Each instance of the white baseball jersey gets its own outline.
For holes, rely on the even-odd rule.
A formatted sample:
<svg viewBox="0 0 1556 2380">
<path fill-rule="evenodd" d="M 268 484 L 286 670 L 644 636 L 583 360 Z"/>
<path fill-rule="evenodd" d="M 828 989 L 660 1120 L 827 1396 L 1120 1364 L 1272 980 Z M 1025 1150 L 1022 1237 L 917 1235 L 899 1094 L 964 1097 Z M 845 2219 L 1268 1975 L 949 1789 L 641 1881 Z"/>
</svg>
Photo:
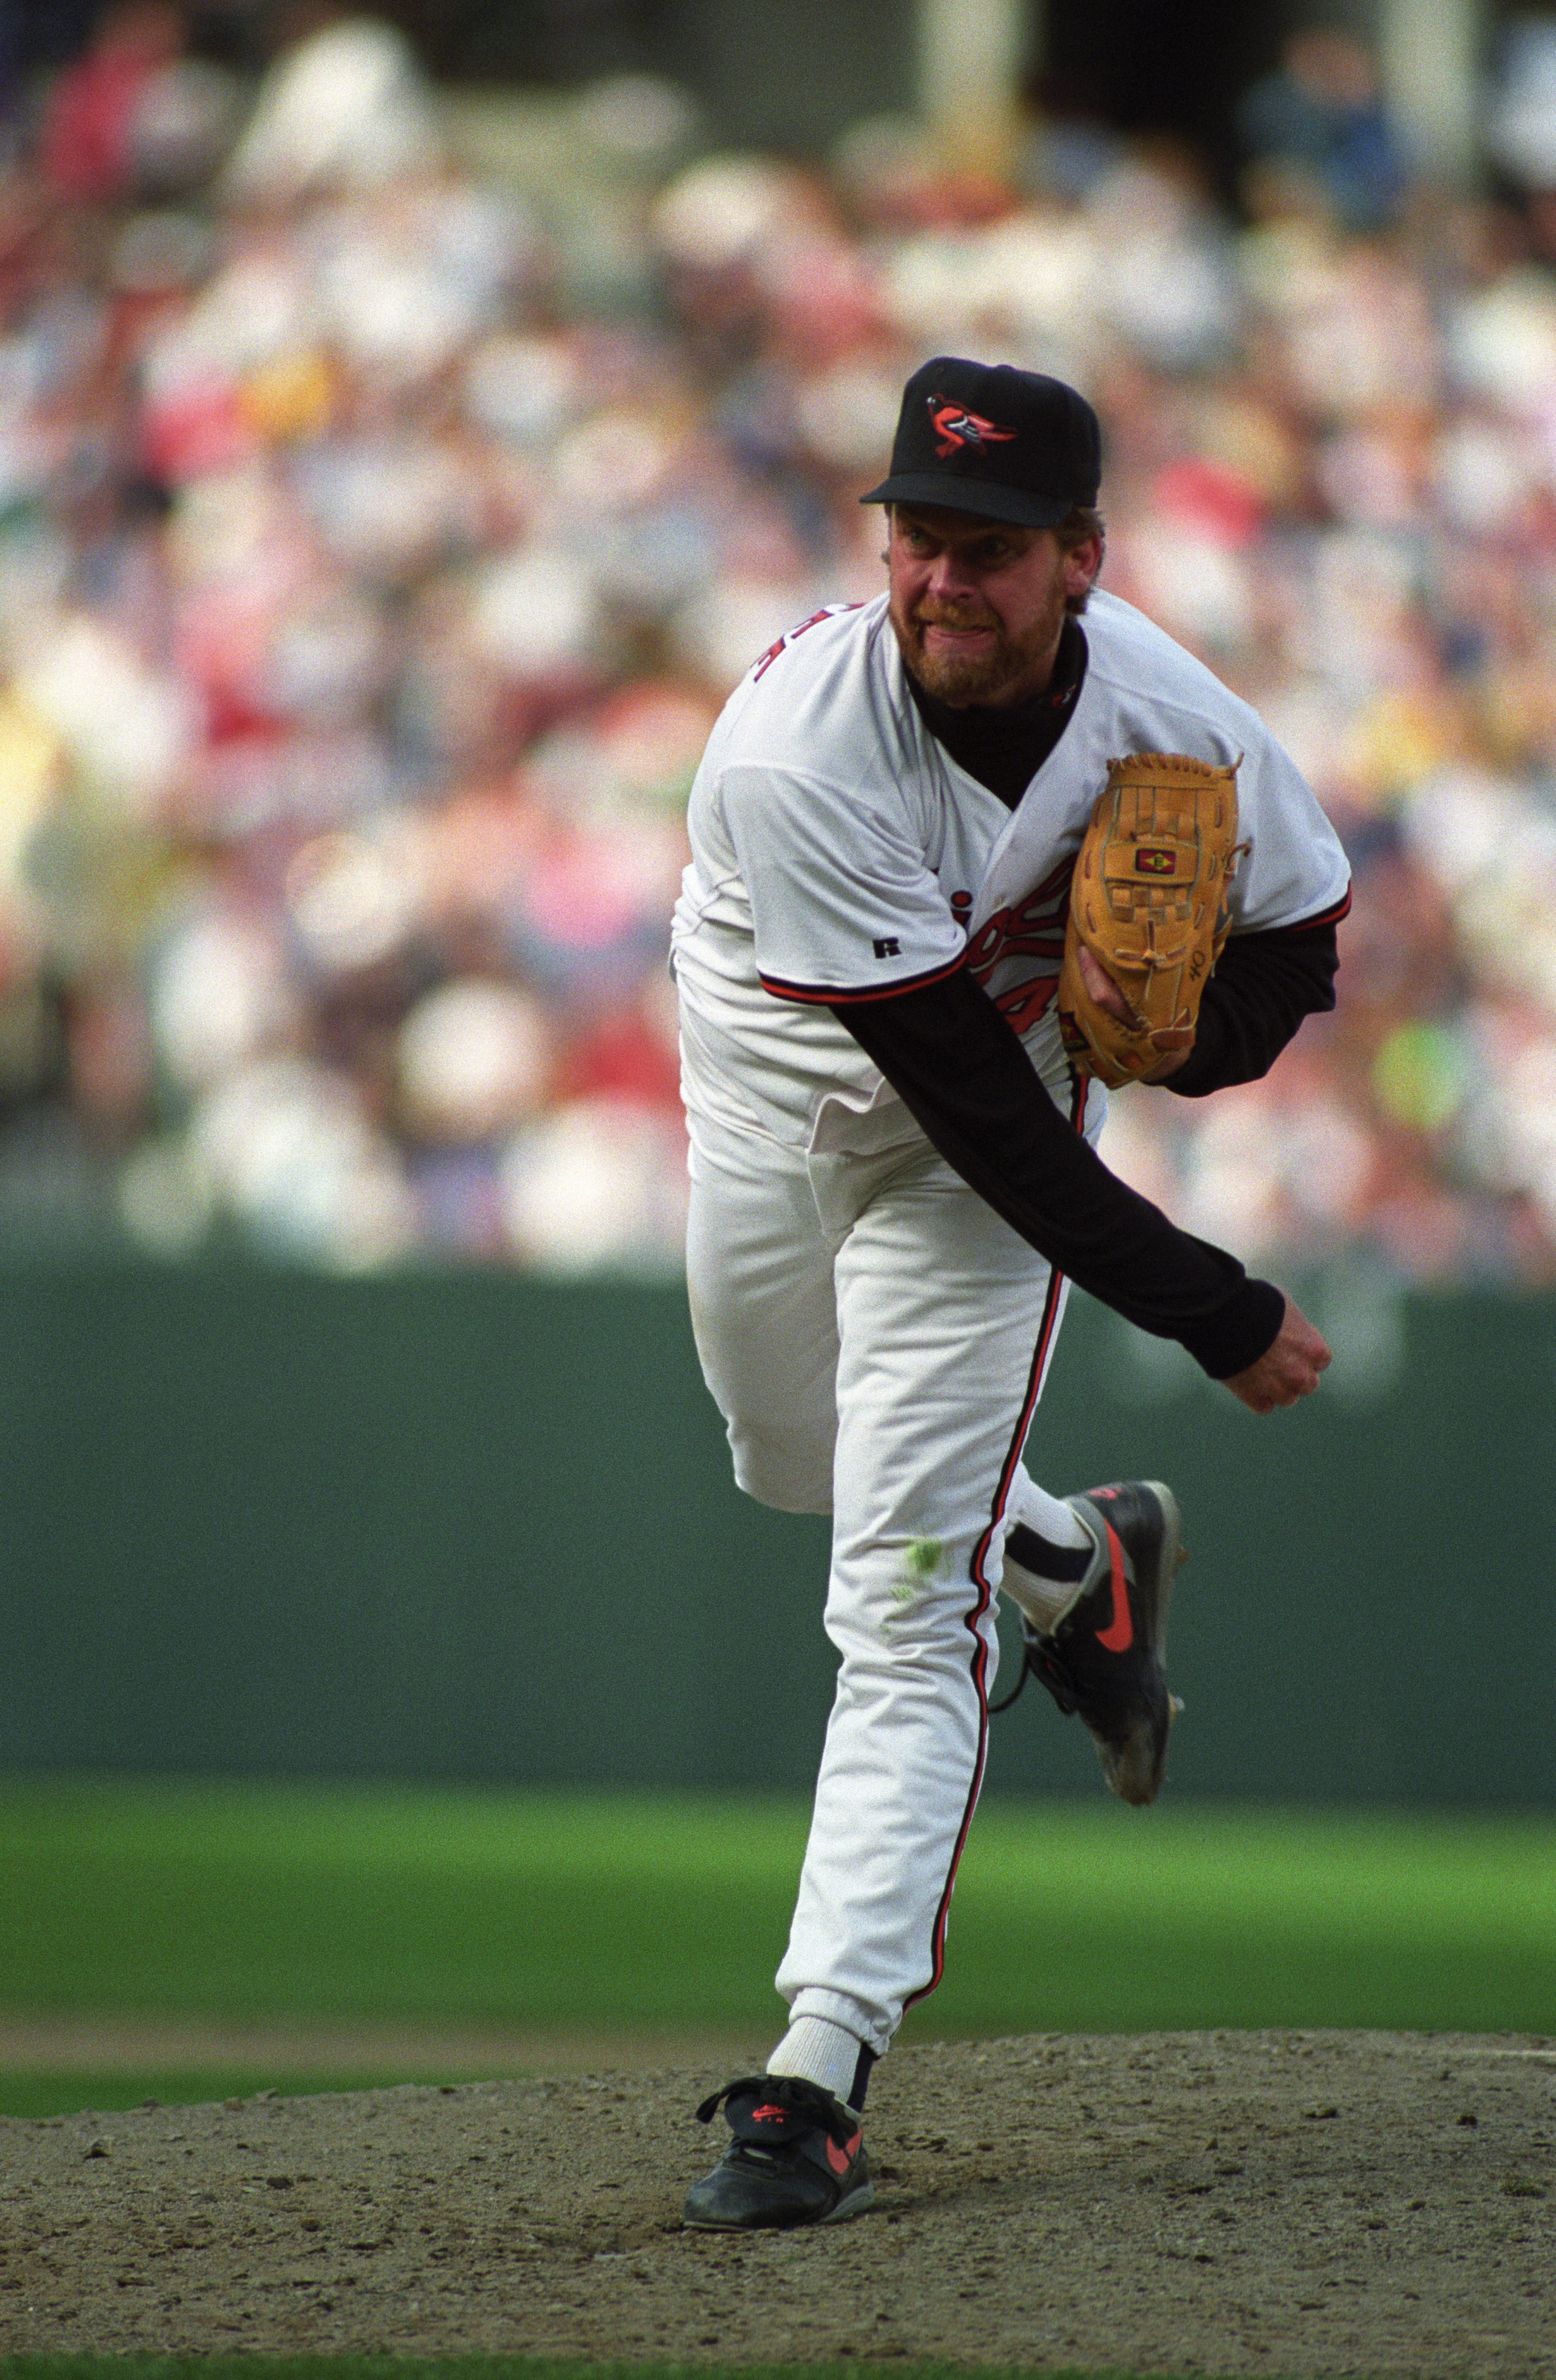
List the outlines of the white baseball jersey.
<svg viewBox="0 0 1556 2380">
<path fill-rule="evenodd" d="M 951 1881 L 981 1780 L 1003 1536 L 1013 1519 L 1049 1530 L 1056 1506 L 1021 1461 L 1065 1302 L 1065 1276 L 933 1147 L 832 1008 L 886 998 L 966 967 L 1005 1014 L 1055 1100 L 1058 1145 L 1100 1125 L 1103 1095 L 1070 1076 L 1053 1014 L 1073 858 L 1113 756 L 1155 749 L 1236 764 L 1243 859 L 1232 891 L 1234 931 L 1320 920 L 1344 899 L 1347 866 L 1313 795 L 1252 710 L 1132 606 L 1098 593 L 1084 616 L 1088 667 L 1064 729 L 1014 810 L 956 762 L 924 722 L 907 683 L 885 601 L 818 613 L 763 656 L 723 710 L 693 786 L 691 849 L 673 935 L 691 1148 L 687 1293 L 703 1372 L 724 1416 L 740 1485 L 767 1503 L 834 1514 L 825 1621 L 841 1660 L 793 1928 L 777 1981 L 796 2019 L 823 2019 L 878 2054 L 940 1970 Z M 1241 1269 L 1195 1240 L 1187 1270 L 1131 1215 L 1111 1279 L 1164 1269 L 1170 1292 L 1189 1278 L 1236 1296 Z M 1060 1167 L 1064 1231 L 1072 1228 L 1076 1168 Z M 1280 1293 L 1256 1282 L 1258 1328 Z"/>
<path fill-rule="evenodd" d="M 1240 839 L 1246 846 L 1231 890 L 1233 932 L 1296 923 L 1330 911 L 1345 894 L 1348 863 L 1314 795 L 1255 711 L 1135 607 L 1099 590 L 1083 618 L 1088 666 L 1070 722 L 1014 810 L 957 764 L 924 724 L 909 691 L 885 599 L 821 612 L 772 647 L 728 700 L 693 783 L 688 820 L 693 854 L 675 915 L 672 951 L 683 1019 L 683 1059 L 687 1106 L 816 1152 L 871 1154 L 916 1136 L 918 1126 L 826 1003 L 886 996 L 967 965 L 1025 1041 L 1035 1066 L 1055 1091 L 1068 1082 L 1054 1008 L 1073 859 L 1112 759 L 1134 751 L 1178 751 L 1217 765 L 1236 763 Z"/>
</svg>

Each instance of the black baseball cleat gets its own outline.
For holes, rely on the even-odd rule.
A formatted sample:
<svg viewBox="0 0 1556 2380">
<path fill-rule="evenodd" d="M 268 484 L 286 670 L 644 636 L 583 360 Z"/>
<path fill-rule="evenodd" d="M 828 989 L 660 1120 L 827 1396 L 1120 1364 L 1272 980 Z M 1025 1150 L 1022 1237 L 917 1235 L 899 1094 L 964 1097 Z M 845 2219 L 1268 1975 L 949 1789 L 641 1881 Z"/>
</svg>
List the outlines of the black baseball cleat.
<svg viewBox="0 0 1556 2380">
<path fill-rule="evenodd" d="M 1068 1500 L 1098 1536 L 1107 1567 L 1049 1633 L 1022 1618 L 1025 1670 L 1038 1678 L 1065 1714 L 1078 1713 L 1095 1742 L 1108 1786 L 1125 1802 L 1140 1807 L 1153 1802 L 1162 1781 L 1169 1732 L 1182 1704 L 1167 1689 L 1163 1662 L 1167 1614 L 1173 1574 L 1184 1560 L 1179 1510 L 1171 1490 L 1159 1482 L 1124 1482 L 1093 1488 Z"/>
<path fill-rule="evenodd" d="M 796 2077 L 762 2075 L 735 2082 L 711 2095 L 697 2110 L 699 2120 L 707 2123 L 723 2102 L 734 2139 L 718 2164 L 691 2189 L 685 2203 L 685 2222 L 691 2228 L 723 2229 L 784 2228 L 839 2220 L 862 2213 L 873 2204 L 874 2192 L 858 2116 L 822 2087 Z"/>
</svg>

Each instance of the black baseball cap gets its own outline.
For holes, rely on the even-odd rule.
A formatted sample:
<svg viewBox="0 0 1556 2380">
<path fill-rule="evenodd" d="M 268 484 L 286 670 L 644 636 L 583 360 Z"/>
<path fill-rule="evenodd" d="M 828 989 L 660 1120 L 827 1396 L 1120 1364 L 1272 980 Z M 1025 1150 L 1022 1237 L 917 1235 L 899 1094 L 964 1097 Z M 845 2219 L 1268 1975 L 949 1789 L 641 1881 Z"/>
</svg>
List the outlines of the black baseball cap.
<svg viewBox="0 0 1556 2380">
<path fill-rule="evenodd" d="M 1096 504 L 1100 480 L 1100 432 L 1097 416 L 1083 395 L 1056 378 L 1004 365 L 991 366 L 962 358 L 941 356 L 922 366 L 906 381 L 888 477 L 859 500 L 866 504 L 915 504 L 947 507 L 1034 528 L 1055 527 L 1076 506 Z"/>
</svg>

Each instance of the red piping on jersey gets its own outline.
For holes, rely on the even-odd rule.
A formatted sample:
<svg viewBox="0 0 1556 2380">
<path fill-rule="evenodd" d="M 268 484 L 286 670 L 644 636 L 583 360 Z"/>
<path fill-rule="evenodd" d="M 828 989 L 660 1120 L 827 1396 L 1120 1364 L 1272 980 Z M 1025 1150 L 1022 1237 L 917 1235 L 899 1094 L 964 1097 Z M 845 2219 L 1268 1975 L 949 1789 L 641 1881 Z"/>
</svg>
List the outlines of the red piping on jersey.
<svg viewBox="0 0 1556 2380">
<path fill-rule="evenodd" d="M 803 1004 L 843 1005 L 879 1001 L 947 979 L 968 963 L 968 950 L 965 950 L 945 965 L 877 988 L 849 990 L 796 983 L 759 971 L 759 979 L 763 989 L 776 998 Z M 1344 895 L 1326 911 L 1282 926 L 1257 929 L 1262 932 L 1303 932 L 1316 927 L 1340 922 L 1351 910 L 1353 891 L 1348 884 Z M 1052 921 L 1044 939 L 1027 946 L 1035 954 L 1052 955 L 1055 940 L 1062 950 L 1063 920 Z"/>
<path fill-rule="evenodd" d="M 1266 932 L 1288 931 L 1294 933 L 1303 932 L 1316 927 L 1338 923 L 1347 916 L 1352 906 L 1352 886 L 1348 883 L 1343 895 L 1326 911 L 1280 926 L 1256 929 Z"/>
<path fill-rule="evenodd" d="M 995 1595 L 985 1567 L 990 1547 L 1005 1511 L 1012 1482 L 1039 1400 L 1056 1334 L 1065 1277 L 1052 1266 L 1039 1336 L 1016 1426 L 1002 1470 L 991 1521 L 975 1549 L 970 1571 L 979 1595 L 963 1621 L 973 1639 L 971 1669 L 979 1701 L 979 1742 L 973 1774 L 932 1929 L 930 1978 L 904 2000 L 905 2010 L 930 1995 L 942 1979 L 946 1927 L 954 1884 L 979 1797 L 986 1762 L 989 1718 L 987 1669 L 988 1650 L 979 1628 Z M 1072 1070 L 1072 1123 L 1078 1132 L 1083 1128 L 1088 1080 Z"/>
<path fill-rule="evenodd" d="M 800 985 L 758 972 L 761 987 L 775 997 L 796 1002 L 831 1005 L 879 1001 L 946 979 L 966 965 L 966 953 L 965 950 L 950 963 L 910 978 L 897 979 L 889 985 L 867 990 L 845 990 Z"/>
</svg>

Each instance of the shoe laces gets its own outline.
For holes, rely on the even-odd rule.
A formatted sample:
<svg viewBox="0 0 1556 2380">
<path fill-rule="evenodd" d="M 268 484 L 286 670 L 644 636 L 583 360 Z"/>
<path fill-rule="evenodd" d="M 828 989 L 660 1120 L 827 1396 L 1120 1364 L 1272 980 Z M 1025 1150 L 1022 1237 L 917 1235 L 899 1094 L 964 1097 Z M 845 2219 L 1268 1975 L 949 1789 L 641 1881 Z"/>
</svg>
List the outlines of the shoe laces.
<svg viewBox="0 0 1556 2380">
<path fill-rule="evenodd" d="M 1012 1689 L 1000 1700 L 989 1704 L 990 1716 L 996 1716 L 1012 1706 L 1020 1695 L 1029 1674 L 1035 1676 L 1047 1688 L 1065 1716 L 1074 1712 L 1079 1704 L 1072 1674 L 1063 1660 L 1054 1636 L 1038 1632 L 1023 1620 L 1021 1665 Z"/>
<path fill-rule="evenodd" d="M 858 2132 L 860 2120 L 857 2111 L 843 2105 L 823 2087 L 799 2077 L 763 2074 L 737 2079 L 709 2096 L 696 2110 L 698 2121 L 710 2122 L 721 2106 L 748 2093 L 775 2104 L 790 2115 L 808 2119 L 812 2128 L 824 2130 L 840 2145 L 846 2146 Z"/>
</svg>

